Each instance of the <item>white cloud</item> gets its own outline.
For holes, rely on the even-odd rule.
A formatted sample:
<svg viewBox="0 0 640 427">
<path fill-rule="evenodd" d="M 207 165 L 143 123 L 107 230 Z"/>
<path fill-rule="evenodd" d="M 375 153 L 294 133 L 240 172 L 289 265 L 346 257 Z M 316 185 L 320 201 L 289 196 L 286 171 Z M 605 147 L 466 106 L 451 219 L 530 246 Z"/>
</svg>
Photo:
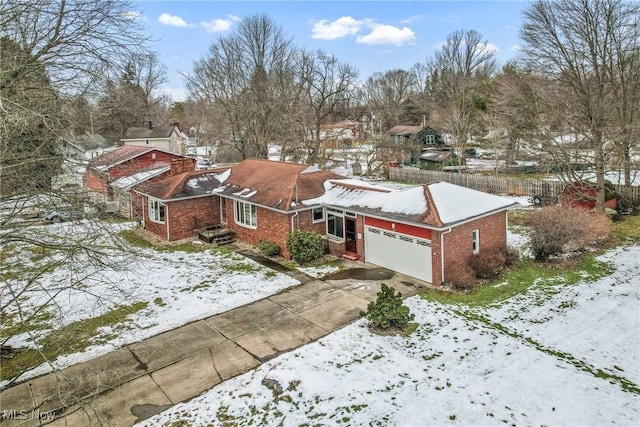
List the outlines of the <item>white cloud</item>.
<svg viewBox="0 0 640 427">
<path fill-rule="evenodd" d="M 499 50 L 499 48 L 495 45 L 491 43 L 483 44 L 485 43 L 480 43 L 478 47 L 481 51 L 489 53 L 497 54 Z"/>
<path fill-rule="evenodd" d="M 312 30 L 312 38 L 324 40 L 333 40 L 345 37 L 351 35 L 356 35 L 362 26 L 364 21 L 354 19 L 350 16 L 343 16 L 332 22 L 325 19 L 318 22 L 314 23 Z"/>
<path fill-rule="evenodd" d="M 356 43 L 375 45 L 394 45 L 399 46 L 416 41 L 415 33 L 410 29 L 406 27 L 401 28 L 391 25 L 380 24 L 371 19 L 356 19 L 350 16 L 343 16 L 331 22 L 325 19 L 313 23 L 312 32 L 312 38 L 326 40 L 334 40 L 350 36 L 356 36 Z M 421 17 L 417 16 L 413 19 L 418 19 Z"/>
<path fill-rule="evenodd" d="M 234 22 L 238 22 L 240 19 L 239 17 L 232 15 L 228 15 L 228 19 L 213 19 L 207 22 L 201 22 L 200 24 L 205 28 L 207 32 L 214 33 L 223 32 L 229 30 Z"/>
<path fill-rule="evenodd" d="M 400 28 L 389 25 L 375 25 L 369 34 L 357 36 L 356 41 L 359 43 L 374 45 L 381 45 L 392 44 L 398 46 L 414 42 L 416 37 L 414 32 L 410 29 L 406 27 Z"/>
<path fill-rule="evenodd" d="M 521 46 L 516 44 L 517 45 L 513 45 L 510 49 L 512 51 L 519 52 L 523 49 L 522 48 Z"/>
<path fill-rule="evenodd" d="M 158 22 L 159 22 L 166 25 L 180 27 L 191 27 L 192 25 L 185 22 L 182 18 L 178 16 L 174 16 L 167 13 L 163 13 L 158 17 Z"/>
</svg>

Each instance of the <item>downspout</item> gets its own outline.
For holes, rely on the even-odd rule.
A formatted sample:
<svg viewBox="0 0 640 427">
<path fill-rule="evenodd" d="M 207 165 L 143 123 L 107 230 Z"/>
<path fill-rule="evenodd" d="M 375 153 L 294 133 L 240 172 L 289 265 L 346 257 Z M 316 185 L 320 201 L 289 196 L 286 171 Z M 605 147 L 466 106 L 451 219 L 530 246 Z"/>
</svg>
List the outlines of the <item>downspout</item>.
<svg viewBox="0 0 640 427">
<path fill-rule="evenodd" d="M 300 213 L 296 212 L 292 215 L 291 220 L 291 232 L 296 231 L 294 224 L 295 224 L 294 219 L 297 218 L 298 218 L 299 214 Z"/>
<path fill-rule="evenodd" d="M 444 264 L 445 253 L 444 248 L 444 235 L 450 233 L 452 230 L 451 226 L 447 231 L 440 233 L 440 241 L 441 263 L 441 286 L 445 286 L 444 275 L 445 271 Z"/>
</svg>

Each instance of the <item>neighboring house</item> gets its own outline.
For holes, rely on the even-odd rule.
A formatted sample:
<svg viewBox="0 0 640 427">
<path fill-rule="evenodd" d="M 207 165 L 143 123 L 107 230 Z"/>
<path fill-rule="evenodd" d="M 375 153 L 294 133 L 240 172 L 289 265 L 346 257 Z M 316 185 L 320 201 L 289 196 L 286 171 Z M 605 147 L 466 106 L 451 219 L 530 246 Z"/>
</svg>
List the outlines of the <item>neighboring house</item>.
<svg viewBox="0 0 640 427">
<path fill-rule="evenodd" d="M 324 148 L 347 148 L 352 146 L 355 140 L 362 139 L 363 137 L 363 124 L 352 120 L 344 120 L 337 123 L 321 125 L 320 127 L 319 138 L 322 142 Z"/>
<path fill-rule="evenodd" d="M 112 184 L 123 178 L 132 176 L 144 172 L 155 179 L 161 177 L 152 173 L 162 170 L 167 174 L 172 159 L 183 159 L 184 157 L 177 154 L 150 147 L 125 146 L 126 145 L 104 154 L 89 161 L 85 174 L 86 187 L 93 199 L 102 202 L 109 202 L 114 201 L 114 188 Z"/>
<path fill-rule="evenodd" d="M 446 183 L 435 183 L 398 190 L 342 177 L 311 166 L 254 159 L 248 159 L 225 170 L 186 173 L 140 187 L 138 191 L 144 198 L 145 213 L 144 222 L 148 230 L 168 240 L 175 240 L 194 236 L 194 230 L 202 227 L 217 226 L 234 230 L 236 238 L 254 245 L 262 241 L 272 241 L 280 245 L 282 256 L 289 257 L 285 244 L 287 236 L 294 230 L 311 230 L 324 235 L 330 253 L 361 259 L 437 285 L 443 283 L 460 262 L 468 262 L 475 254 L 496 249 L 507 250 L 506 210 L 515 203 L 504 198 Z"/>
<path fill-rule="evenodd" d="M 102 136 L 98 134 L 86 134 L 82 135 L 78 135 L 70 138 L 64 138 L 60 140 L 59 148 L 64 158 L 85 161 L 92 159 L 117 148 L 116 145 L 108 141 Z"/>
<path fill-rule="evenodd" d="M 181 154 L 186 154 L 186 143 L 188 138 L 176 125 L 156 127 L 153 127 L 152 122 L 149 121 L 148 127 L 134 127 L 128 128 L 124 136 L 121 140 L 124 145 L 144 147 L 150 148 L 151 147 L 170 152 Z"/>
<path fill-rule="evenodd" d="M 419 159 L 419 169 L 439 171 L 457 171 L 466 168 L 466 160 L 457 156 L 453 151 L 445 150 L 447 151 L 435 150 L 428 150 L 423 151 Z"/>
<path fill-rule="evenodd" d="M 409 146 L 408 154 L 402 163 L 414 165 L 418 163 L 423 150 L 428 149 L 443 149 L 448 148 L 443 139 L 441 134 L 432 128 L 427 126 L 412 126 L 398 125 L 390 129 L 387 133 L 392 145 L 397 146 Z"/>
</svg>

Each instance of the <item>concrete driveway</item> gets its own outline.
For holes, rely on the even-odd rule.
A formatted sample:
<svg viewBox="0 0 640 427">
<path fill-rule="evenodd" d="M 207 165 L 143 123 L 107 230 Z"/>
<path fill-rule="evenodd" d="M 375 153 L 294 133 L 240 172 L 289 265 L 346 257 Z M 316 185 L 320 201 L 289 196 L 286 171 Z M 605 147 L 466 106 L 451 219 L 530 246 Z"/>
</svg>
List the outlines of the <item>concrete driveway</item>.
<svg viewBox="0 0 640 427">
<path fill-rule="evenodd" d="M 117 350 L 92 360 L 19 384 L 0 393 L 1 408 L 6 418 L 1 425 L 39 425 L 53 421 L 50 425 L 81 426 L 130 426 L 178 403 L 192 398 L 223 381 L 246 372 L 269 359 L 318 339 L 357 320 L 370 301 L 375 299 L 382 283 L 392 286 L 406 297 L 426 289 L 428 284 L 373 265 L 344 260 L 343 270 L 317 281 L 297 271 L 289 273 L 303 283 L 273 296 L 172 330 Z"/>
</svg>

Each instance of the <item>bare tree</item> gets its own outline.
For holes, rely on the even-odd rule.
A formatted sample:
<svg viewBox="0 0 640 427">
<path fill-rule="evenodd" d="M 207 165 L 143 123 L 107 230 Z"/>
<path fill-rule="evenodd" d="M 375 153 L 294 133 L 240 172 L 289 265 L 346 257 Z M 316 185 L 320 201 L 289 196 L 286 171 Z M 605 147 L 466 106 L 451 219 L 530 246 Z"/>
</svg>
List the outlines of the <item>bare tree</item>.
<svg viewBox="0 0 640 427">
<path fill-rule="evenodd" d="M 321 125 L 326 124 L 329 119 L 333 120 L 348 117 L 349 100 L 355 95 L 358 72 L 355 68 L 348 64 L 340 61 L 334 56 L 320 50 L 314 53 L 300 52 L 296 67 L 296 77 L 299 84 L 298 96 L 302 106 L 308 113 L 307 117 L 312 128 L 312 139 L 306 138 L 307 160 L 310 163 L 324 162 L 321 146 Z"/>
<path fill-rule="evenodd" d="M 219 138 L 227 140 L 236 148 L 243 158 L 253 156 L 266 158 L 269 141 L 276 139 L 282 127 L 281 121 L 289 99 L 292 76 L 291 72 L 294 49 L 291 38 L 285 34 L 284 30 L 266 15 L 255 15 L 243 19 L 231 35 L 221 38 L 210 46 L 209 54 L 194 63 L 192 72 L 185 76 L 189 93 L 193 99 L 206 101 L 209 105 L 220 105 L 224 110 L 232 133 Z"/>
<path fill-rule="evenodd" d="M 37 214 L 43 210 L 69 208 L 82 217 L 86 206 L 82 192 L 68 193 L 51 187 L 51 179 L 60 169 L 61 158 L 56 146 L 58 139 L 77 126 L 74 107 L 83 108 L 84 102 L 74 103 L 78 96 L 90 94 L 94 83 L 100 83 L 103 76 L 119 74 L 120 65 L 130 54 L 143 52 L 146 40 L 139 22 L 130 15 L 134 8 L 127 1 L 79 0 L 1 0 L 0 5 L 0 251 L 2 255 L 0 282 L 0 343 L 3 357 L 8 341 L 20 335 L 31 336 L 35 325 L 46 319 L 59 326 L 65 317 L 56 304 L 56 298 L 72 289 L 89 297 L 94 291 L 88 282 L 109 286 L 122 297 L 118 283 L 106 283 L 100 275 L 101 270 L 124 268 L 127 262 L 123 247 L 113 230 L 105 234 L 103 222 L 90 220 L 72 223 L 65 233 L 55 233 L 56 227 L 35 227 L 30 221 L 43 225 Z M 35 339 L 10 362 L 2 361 L 3 386 L 10 386 L 22 372 L 42 363 L 52 364 L 60 348 Z M 45 281 L 45 276 L 53 271 L 62 272 L 57 281 Z M 88 396 L 70 385 L 70 394 L 77 398 Z M 98 303 L 105 307 L 113 307 L 112 302 L 102 298 Z M 65 343 L 62 339 L 56 345 L 64 347 Z"/>
<path fill-rule="evenodd" d="M 116 140 L 122 138 L 129 127 L 136 126 L 144 126 L 145 122 L 149 120 L 161 124 L 160 115 L 166 108 L 167 100 L 160 91 L 162 84 L 166 82 L 166 66 L 160 63 L 157 55 L 153 53 L 143 54 L 136 53 L 129 56 L 126 60 L 124 68 L 117 80 L 108 79 L 104 86 L 103 95 L 98 102 L 100 109 L 99 132 Z"/>
<path fill-rule="evenodd" d="M 543 80 L 529 71 L 518 67 L 515 63 L 508 63 L 495 79 L 495 90 L 490 99 L 490 107 L 488 113 L 492 118 L 495 130 L 503 130 L 506 140 L 504 144 L 505 154 L 505 164 L 508 168 L 514 161 L 520 142 L 524 139 L 531 141 L 539 133 L 541 116 L 541 110 L 542 105 L 539 98 L 538 86 Z"/>
<path fill-rule="evenodd" d="M 430 89 L 445 113 L 444 128 L 451 133 L 457 150 L 460 156 L 464 156 L 468 138 L 478 117 L 478 113 L 486 106 L 486 86 L 490 78 L 496 71 L 495 51 L 491 49 L 489 43 L 476 31 L 457 31 L 450 34 L 442 48 L 427 62 L 430 78 Z"/>
<path fill-rule="evenodd" d="M 569 125 L 586 136 L 594 153 L 596 180 L 596 201 L 598 209 L 604 209 L 605 195 L 605 145 L 608 139 L 613 137 L 611 129 L 623 126 L 620 122 L 615 123 L 614 114 L 628 124 L 633 124 L 630 104 L 619 99 L 624 91 L 623 74 L 630 78 L 633 71 L 628 67 L 638 60 L 629 62 L 629 58 L 637 57 L 639 39 L 638 34 L 638 3 L 613 0 L 561 0 L 555 2 L 537 1 L 531 4 L 524 13 L 524 22 L 521 32 L 524 56 L 531 68 L 557 82 L 557 94 L 567 107 L 565 118 Z"/>
<path fill-rule="evenodd" d="M 364 92 L 366 101 L 371 110 L 375 112 L 377 120 L 382 123 L 385 131 L 398 124 L 414 125 L 415 117 L 411 117 L 408 110 L 414 101 L 415 97 L 418 92 L 418 81 L 416 75 L 410 72 L 399 69 L 395 69 L 384 73 L 376 72 L 368 78 L 364 85 Z"/>
</svg>

